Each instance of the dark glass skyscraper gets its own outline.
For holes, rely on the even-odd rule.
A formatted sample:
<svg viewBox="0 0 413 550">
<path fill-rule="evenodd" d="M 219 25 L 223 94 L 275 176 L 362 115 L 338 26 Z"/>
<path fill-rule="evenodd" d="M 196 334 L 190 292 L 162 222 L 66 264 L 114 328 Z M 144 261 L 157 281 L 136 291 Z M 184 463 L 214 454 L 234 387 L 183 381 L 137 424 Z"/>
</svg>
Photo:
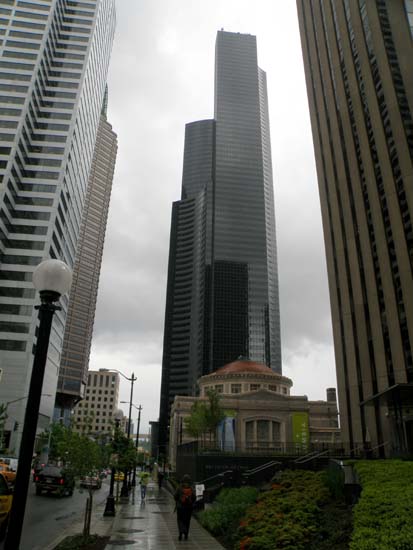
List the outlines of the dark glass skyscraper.
<svg viewBox="0 0 413 550">
<path fill-rule="evenodd" d="M 181 200 L 173 204 L 165 326 L 160 415 L 160 444 L 166 444 L 169 409 L 175 395 L 195 395 L 198 378 L 241 356 L 268 364 L 274 371 L 281 373 L 281 354 L 277 264 L 271 155 L 266 84 L 266 75 L 257 65 L 256 37 L 250 35 L 218 31 L 216 43 L 215 78 L 215 119 L 190 123 L 186 128 Z"/>
<path fill-rule="evenodd" d="M 297 0 L 313 134 L 325 238 L 335 349 L 341 424 L 343 440 L 352 448 L 370 446 L 382 454 L 413 452 L 413 141 L 413 46 L 411 33 L 413 6 L 410 0 Z"/>
</svg>

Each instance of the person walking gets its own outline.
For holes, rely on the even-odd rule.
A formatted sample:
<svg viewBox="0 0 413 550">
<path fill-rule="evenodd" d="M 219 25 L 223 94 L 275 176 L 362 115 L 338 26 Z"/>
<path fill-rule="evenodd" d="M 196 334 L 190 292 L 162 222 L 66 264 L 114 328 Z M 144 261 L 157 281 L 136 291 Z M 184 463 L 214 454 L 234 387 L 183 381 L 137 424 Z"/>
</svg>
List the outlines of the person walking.
<svg viewBox="0 0 413 550">
<path fill-rule="evenodd" d="M 176 504 L 178 531 L 179 533 L 178 540 L 182 540 L 183 535 L 186 541 L 188 539 L 189 529 L 194 503 L 196 498 L 195 493 L 191 485 L 191 480 L 189 475 L 185 474 L 182 478 L 181 482 L 176 491 L 174 497 Z"/>
<path fill-rule="evenodd" d="M 141 500 L 144 501 L 146 496 L 146 491 L 150 476 L 147 472 L 144 471 L 140 473 L 140 478 L 141 496 Z"/>
</svg>

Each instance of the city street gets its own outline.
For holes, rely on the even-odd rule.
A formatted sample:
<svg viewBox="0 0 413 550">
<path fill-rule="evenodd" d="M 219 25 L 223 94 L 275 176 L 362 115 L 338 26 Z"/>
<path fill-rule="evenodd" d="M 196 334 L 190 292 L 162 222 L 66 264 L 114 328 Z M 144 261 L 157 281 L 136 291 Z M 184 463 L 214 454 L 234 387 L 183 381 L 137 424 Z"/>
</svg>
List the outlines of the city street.
<svg viewBox="0 0 413 550">
<path fill-rule="evenodd" d="M 72 497 L 60 497 L 52 495 L 35 496 L 35 486 L 31 482 L 28 496 L 25 516 L 24 529 L 22 537 L 20 550 L 41 550 L 54 540 L 58 535 L 72 523 L 83 515 L 85 508 L 88 493 L 85 489 L 81 494 L 78 487 L 76 488 Z M 109 490 L 109 480 L 104 480 L 100 490 L 95 491 L 94 496 L 94 507 L 105 500 Z M 3 550 L 3 544 L 1 544 L 0 549 Z"/>
</svg>

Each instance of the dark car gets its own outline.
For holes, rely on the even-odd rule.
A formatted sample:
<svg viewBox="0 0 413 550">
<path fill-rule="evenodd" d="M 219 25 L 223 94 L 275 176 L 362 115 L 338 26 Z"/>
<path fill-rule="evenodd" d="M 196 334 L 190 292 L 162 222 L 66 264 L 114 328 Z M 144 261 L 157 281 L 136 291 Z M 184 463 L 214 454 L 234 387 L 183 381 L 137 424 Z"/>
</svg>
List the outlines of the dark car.
<svg viewBox="0 0 413 550">
<path fill-rule="evenodd" d="M 56 493 L 62 496 L 67 495 L 72 496 L 74 491 L 75 483 L 73 475 L 68 471 L 60 467 L 54 466 L 45 466 L 35 477 L 36 491 L 36 495 L 40 496 L 43 492 L 52 493 Z"/>
</svg>

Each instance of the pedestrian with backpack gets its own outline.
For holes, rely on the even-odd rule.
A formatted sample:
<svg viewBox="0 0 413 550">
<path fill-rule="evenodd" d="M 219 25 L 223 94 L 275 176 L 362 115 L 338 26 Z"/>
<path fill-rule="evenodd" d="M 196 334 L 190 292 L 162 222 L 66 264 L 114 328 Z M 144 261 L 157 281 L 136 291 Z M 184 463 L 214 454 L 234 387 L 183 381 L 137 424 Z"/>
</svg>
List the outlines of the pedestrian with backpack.
<svg viewBox="0 0 413 550">
<path fill-rule="evenodd" d="M 179 536 L 177 540 L 182 540 L 183 536 L 187 541 L 189 530 L 190 522 L 193 510 L 193 506 L 196 498 L 195 493 L 191 485 L 191 480 L 189 475 L 185 474 L 182 478 L 181 482 L 176 491 L 174 496 L 176 504 L 177 520 Z"/>
</svg>

